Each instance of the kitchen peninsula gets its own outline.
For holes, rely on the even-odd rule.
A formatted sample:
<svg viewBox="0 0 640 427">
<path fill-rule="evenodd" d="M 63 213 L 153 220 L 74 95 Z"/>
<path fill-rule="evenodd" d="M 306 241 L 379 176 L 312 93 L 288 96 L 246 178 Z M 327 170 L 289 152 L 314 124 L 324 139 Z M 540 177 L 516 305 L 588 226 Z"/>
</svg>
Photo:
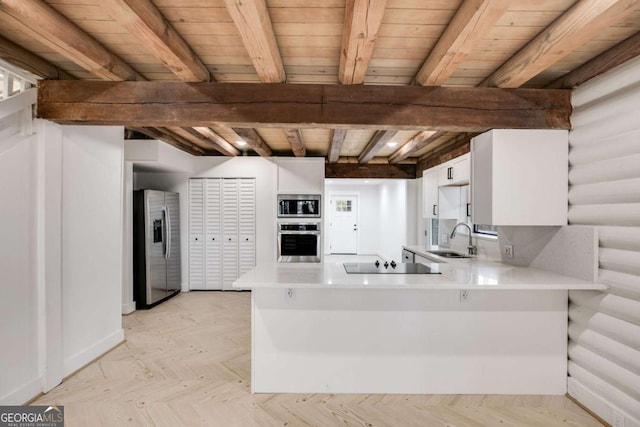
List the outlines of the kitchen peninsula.
<svg viewBox="0 0 640 427">
<path fill-rule="evenodd" d="M 256 393 L 327 393 L 566 394 L 568 290 L 603 290 L 605 286 L 536 269 L 509 266 L 504 264 L 473 259 L 426 265 L 440 274 L 347 274 L 342 263 L 261 264 L 238 279 L 233 286 L 252 289 L 252 391 Z"/>
</svg>

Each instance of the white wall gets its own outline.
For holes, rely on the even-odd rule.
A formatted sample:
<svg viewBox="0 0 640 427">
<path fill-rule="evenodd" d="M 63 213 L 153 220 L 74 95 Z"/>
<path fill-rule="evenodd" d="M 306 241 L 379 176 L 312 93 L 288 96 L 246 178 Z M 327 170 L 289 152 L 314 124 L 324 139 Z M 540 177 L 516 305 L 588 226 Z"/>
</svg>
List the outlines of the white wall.
<svg viewBox="0 0 640 427">
<path fill-rule="evenodd" d="M 124 336 L 121 326 L 122 238 L 123 134 L 123 127 L 64 126 L 62 134 L 63 140 L 63 215 L 62 220 L 63 321 L 64 375 L 70 374 L 123 340 Z"/>
<path fill-rule="evenodd" d="M 21 404 L 43 391 L 48 391 L 60 382 L 62 378 L 111 348 L 123 339 L 120 314 L 121 288 L 122 149 L 123 128 L 67 127 L 40 120 L 33 122 L 36 135 L 20 136 L 19 120 L 0 116 L 0 201 L 0 261 L 1 311 L 0 336 L 0 404 Z"/>
<path fill-rule="evenodd" d="M 35 260 L 37 239 L 36 232 L 36 160 L 36 136 L 20 136 L 18 128 L 7 123 L 7 127 L 0 129 L 0 287 L 2 294 L 0 301 L 0 311 L 2 318 L 0 329 L 0 404 L 20 404 L 41 390 L 41 374 L 39 364 L 39 333 L 37 273 Z"/>
<path fill-rule="evenodd" d="M 379 194 L 379 186 L 366 184 L 356 185 L 339 185 L 325 184 L 325 199 L 323 215 L 325 219 L 325 225 L 324 254 L 330 254 L 330 231 L 331 211 L 330 200 L 333 195 L 358 195 L 358 239 L 357 246 L 359 254 L 379 255 L 378 215 L 374 214 L 378 210 L 379 204 L 378 198 Z"/>
<path fill-rule="evenodd" d="M 570 132 L 569 207 L 569 224 L 594 225 L 599 235 L 599 257 L 591 268 L 598 268 L 599 281 L 610 286 L 609 292 L 570 292 L 569 394 L 612 425 L 640 426 L 640 191 L 640 57 L 588 82 L 574 90 L 572 97 L 574 109 L 571 119 L 574 129 Z"/>
<path fill-rule="evenodd" d="M 418 209 L 418 192 L 416 188 L 420 184 L 415 180 L 374 180 L 374 183 L 364 184 L 354 179 L 355 184 L 348 184 L 348 180 L 343 180 L 339 183 L 332 179 L 333 183 L 325 184 L 325 197 L 328 201 L 332 195 L 340 195 L 355 194 L 359 196 L 358 217 L 358 254 L 375 254 L 387 259 L 400 260 L 402 245 L 413 245 L 417 243 Z M 324 250 L 326 254 L 330 253 L 330 238 L 328 230 L 330 218 L 330 205 L 326 202 L 324 214 L 327 228 Z"/>
<path fill-rule="evenodd" d="M 134 189 L 153 189 L 180 193 L 181 248 L 182 272 L 182 291 L 186 293 L 189 289 L 188 276 L 189 268 L 188 251 L 189 245 L 187 232 L 188 228 L 188 181 L 190 177 L 243 177 L 256 179 L 256 263 L 275 262 L 276 258 L 276 204 L 277 182 L 277 165 L 270 159 L 251 157 L 206 157 L 194 158 L 194 173 L 140 172 L 134 174 Z"/>
</svg>

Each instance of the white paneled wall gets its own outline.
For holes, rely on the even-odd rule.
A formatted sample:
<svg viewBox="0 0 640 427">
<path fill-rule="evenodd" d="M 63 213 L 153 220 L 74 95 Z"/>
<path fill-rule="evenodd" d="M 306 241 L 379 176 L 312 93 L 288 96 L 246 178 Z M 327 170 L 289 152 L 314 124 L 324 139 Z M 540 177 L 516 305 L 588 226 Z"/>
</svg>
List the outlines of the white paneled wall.
<svg viewBox="0 0 640 427">
<path fill-rule="evenodd" d="M 570 133 L 569 220 L 571 224 L 594 225 L 598 227 L 599 241 L 599 280 L 611 286 L 607 293 L 570 292 L 569 359 L 569 393 L 584 404 L 610 424 L 619 425 L 622 418 L 626 427 L 640 426 L 640 58 L 629 62 L 577 88 L 572 97 L 574 108 L 572 123 L 574 130 Z"/>
</svg>

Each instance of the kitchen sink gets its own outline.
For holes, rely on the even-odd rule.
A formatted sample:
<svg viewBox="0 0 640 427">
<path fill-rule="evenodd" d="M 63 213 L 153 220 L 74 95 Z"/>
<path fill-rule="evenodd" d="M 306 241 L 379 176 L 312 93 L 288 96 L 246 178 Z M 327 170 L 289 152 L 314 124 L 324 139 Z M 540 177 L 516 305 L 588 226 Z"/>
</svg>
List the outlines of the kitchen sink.
<svg viewBox="0 0 640 427">
<path fill-rule="evenodd" d="M 462 253 L 452 251 L 442 250 L 434 250 L 430 251 L 426 252 L 432 254 L 445 258 L 470 258 L 470 256 Z"/>
</svg>

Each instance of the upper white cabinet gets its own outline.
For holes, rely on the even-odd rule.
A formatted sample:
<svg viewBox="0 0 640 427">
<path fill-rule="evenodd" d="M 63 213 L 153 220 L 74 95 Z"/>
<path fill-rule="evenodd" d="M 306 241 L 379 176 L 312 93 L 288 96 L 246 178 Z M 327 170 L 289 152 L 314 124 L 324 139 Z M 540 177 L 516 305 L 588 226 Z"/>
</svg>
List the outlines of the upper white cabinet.
<svg viewBox="0 0 640 427">
<path fill-rule="evenodd" d="M 278 169 L 278 193 L 283 194 L 322 194 L 324 190 L 325 166 L 324 158 L 293 158 L 291 159 L 277 159 Z"/>
<path fill-rule="evenodd" d="M 437 169 L 432 168 L 424 171 L 422 180 L 423 188 L 423 218 L 433 218 L 438 216 L 438 184 L 439 178 Z"/>
<path fill-rule="evenodd" d="M 439 186 L 464 185 L 469 183 L 470 177 L 470 157 L 468 153 L 444 164 L 439 167 Z"/>
<path fill-rule="evenodd" d="M 471 185 L 472 221 L 477 224 L 496 225 L 566 225 L 568 208 L 568 130 L 526 130 L 494 129 L 471 139 Z"/>
</svg>

